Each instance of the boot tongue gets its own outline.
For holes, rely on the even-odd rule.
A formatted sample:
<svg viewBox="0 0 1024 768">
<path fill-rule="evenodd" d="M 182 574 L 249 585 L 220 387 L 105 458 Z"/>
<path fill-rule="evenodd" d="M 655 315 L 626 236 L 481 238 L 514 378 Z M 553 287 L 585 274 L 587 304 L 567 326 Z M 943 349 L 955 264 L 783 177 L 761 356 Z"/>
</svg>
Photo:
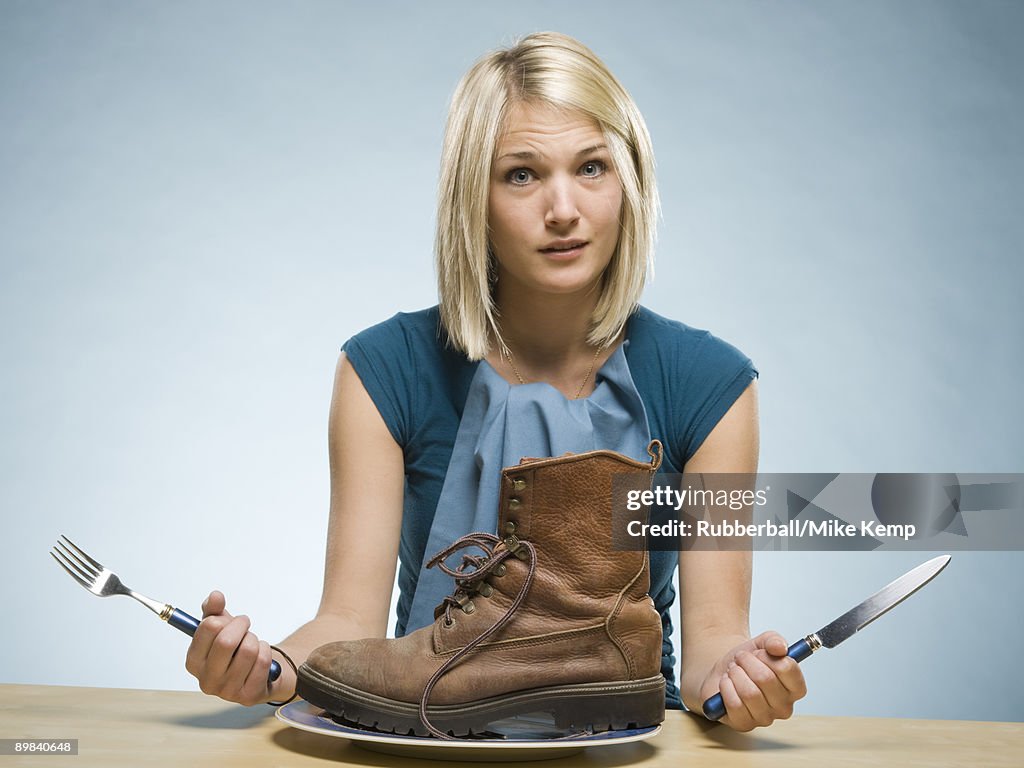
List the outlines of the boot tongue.
<svg viewBox="0 0 1024 768">
<path fill-rule="evenodd" d="M 512 387 L 483 360 L 477 368 L 467 394 L 464 409 L 429 532 L 417 529 L 416 537 L 427 536 L 423 556 L 444 549 L 453 541 L 473 531 L 493 531 L 497 528 L 503 469 L 527 474 L 565 451 L 585 452 L 599 446 L 635 459 L 643 458 L 651 435 L 643 403 L 630 375 L 622 345 L 595 374 L 596 389 L 586 400 L 566 400 L 561 392 L 541 382 Z M 451 581 L 421 560 L 412 601 L 406 612 L 398 611 L 405 631 L 433 624 L 433 609 L 450 591 Z"/>
</svg>

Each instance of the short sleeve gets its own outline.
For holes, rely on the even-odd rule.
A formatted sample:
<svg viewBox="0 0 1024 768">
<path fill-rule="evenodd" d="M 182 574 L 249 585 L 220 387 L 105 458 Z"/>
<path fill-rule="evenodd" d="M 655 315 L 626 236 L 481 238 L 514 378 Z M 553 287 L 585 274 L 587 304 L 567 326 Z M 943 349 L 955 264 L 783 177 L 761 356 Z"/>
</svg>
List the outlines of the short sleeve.
<svg viewBox="0 0 1024 768">
<path fill-rule="evenodd" d="M 629 321 L 627 358 L 632 376 L 643 401 L 653 436 L 661 439 L 665 447 L 665 471 L 680 472 L 724 415 L 758 374 L 750 358 L 734 346 L 710 333 L 661 316 L 641 306 Z"/>
<path fill-rule="evenodd" d="M 682 367 L 680 380 L 685 382 L 681 393 L 684 401 L 677 414 L 676 426 L 685 446 L 685 462 L 692 457 L 724 415 L 759 374 L 749 357 L 733 346 L 705 330 L 691 356 L 676 362 Z"/>
<path fill-rule="evenodd" d="M 375 405 L 387 427 L 398 444 L 405 447 L 413 430 L 415 406 L 415 388 L 411 380 L 414 369 L 411 342 L 403 321 L 403 315 L 399 314 L 386 321 L 366 329 L 345 342 L 342 348 Z"/>
</svg>

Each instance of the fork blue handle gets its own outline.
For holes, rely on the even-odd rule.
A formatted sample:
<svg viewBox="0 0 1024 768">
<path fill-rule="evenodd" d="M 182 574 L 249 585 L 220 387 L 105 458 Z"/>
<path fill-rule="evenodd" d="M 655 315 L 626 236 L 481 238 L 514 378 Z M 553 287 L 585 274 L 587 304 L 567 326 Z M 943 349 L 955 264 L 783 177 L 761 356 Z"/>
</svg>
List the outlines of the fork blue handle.
<svg viewBox="0 0 1024 768">
<path fill-rule="evenodd" d="M 717 693 L 704 702 L 703 707 L 703 712 L 706 718 L 710 720 L 717 721 L 726 715 L 726 711 L 721 693 Z M 787 655 L 799 663 L 809 657 L 814 652 L 806 637 L 796 642 L 788 648 Z"/>
<path fill-rule="evenodd" d="M 197 619 L 186 613 L 176 608 L 174 608 L 167 620 L 168 624 L 193 637 L 200 623 Z M 278 662 L 272 660 L 268 677 L 268 683 L 272 683 L 280 677 L 281 668 Z"/>
</svg>

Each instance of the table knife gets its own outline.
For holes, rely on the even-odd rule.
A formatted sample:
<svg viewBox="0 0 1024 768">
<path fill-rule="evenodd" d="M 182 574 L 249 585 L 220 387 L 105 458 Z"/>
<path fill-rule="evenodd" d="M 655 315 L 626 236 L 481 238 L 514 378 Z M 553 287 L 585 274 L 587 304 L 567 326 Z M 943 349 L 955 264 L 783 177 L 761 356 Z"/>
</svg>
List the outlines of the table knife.
<svg viewBox="0 0 1024 768">
<path fill-rule="evenodd" d="M 787 655 L 799 663 L 821 648 L 833 648 L 894 607 L 932 580 L 952 560 L 948 554 L 934 558 L 916 567 L 898 578 L 824 627 L 796 642 L 788 648 Z M 704 701 L 703 712 L 708 719 L 717 721 L 726 714 L 721 692 Z"/>
</svg>

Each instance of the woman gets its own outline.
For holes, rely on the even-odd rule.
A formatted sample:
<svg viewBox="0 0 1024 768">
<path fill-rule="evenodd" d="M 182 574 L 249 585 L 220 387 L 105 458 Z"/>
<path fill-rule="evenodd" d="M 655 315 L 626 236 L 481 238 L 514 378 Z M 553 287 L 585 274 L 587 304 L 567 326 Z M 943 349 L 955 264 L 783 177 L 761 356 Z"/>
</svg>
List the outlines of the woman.
<svg viewBox="0 0 1024 768">
<path fill-rule="evenodd" d="M 473 529 L 495 504 L 490 479 L 508 455 L 557 455 L 601 446 L 642 458 L 652 436 L 665 444 L 665 472 L 755 472 L 758 452 L 756 373 L 747 357 L 714 337 L 637 307 L 652 253 L 657 200 L 650 142 L 642 118 L 628 94 L 587 47 L 566 36 L 542 32 L 482 59 L 464 77 L 452 100 L 442 157 L 436 246 L 440 307 L 395 317 L 358 335 L 345 345 L 337 367 L 329 428 L 332 486 L 324 589 L 318 615 L 273 649 L 249 632 L 249 620 L 227 613 L 223 594 L 211 592 L 185 664 L 205 692 L 247 705 L 293 696 L 296 674 L 287 662 L 278 681 L 266 685 L 271 657 L 300 664 L 315 647 L 341 638 L 384 637 L 396 560 L 401 560 L 398 635 L 429 622 L 441 588 L 422 567 L 425 556 Z M 806 688 L 798 665 L 786 657 L 786 642 L 775 632 L 749 637 L 750 552 L 651 553 L 651 594 L 663 620 L 667 706 L 699 710 L 704 699 L 721 690 L 730 727 L 745 731 L 787 717 Z M 672 572 L 678 560 L 683 644 L 680 686 L 675 687 L 671 645 Z M 477 479 L 465 500 L 466 477 Z"/>
</svg>

